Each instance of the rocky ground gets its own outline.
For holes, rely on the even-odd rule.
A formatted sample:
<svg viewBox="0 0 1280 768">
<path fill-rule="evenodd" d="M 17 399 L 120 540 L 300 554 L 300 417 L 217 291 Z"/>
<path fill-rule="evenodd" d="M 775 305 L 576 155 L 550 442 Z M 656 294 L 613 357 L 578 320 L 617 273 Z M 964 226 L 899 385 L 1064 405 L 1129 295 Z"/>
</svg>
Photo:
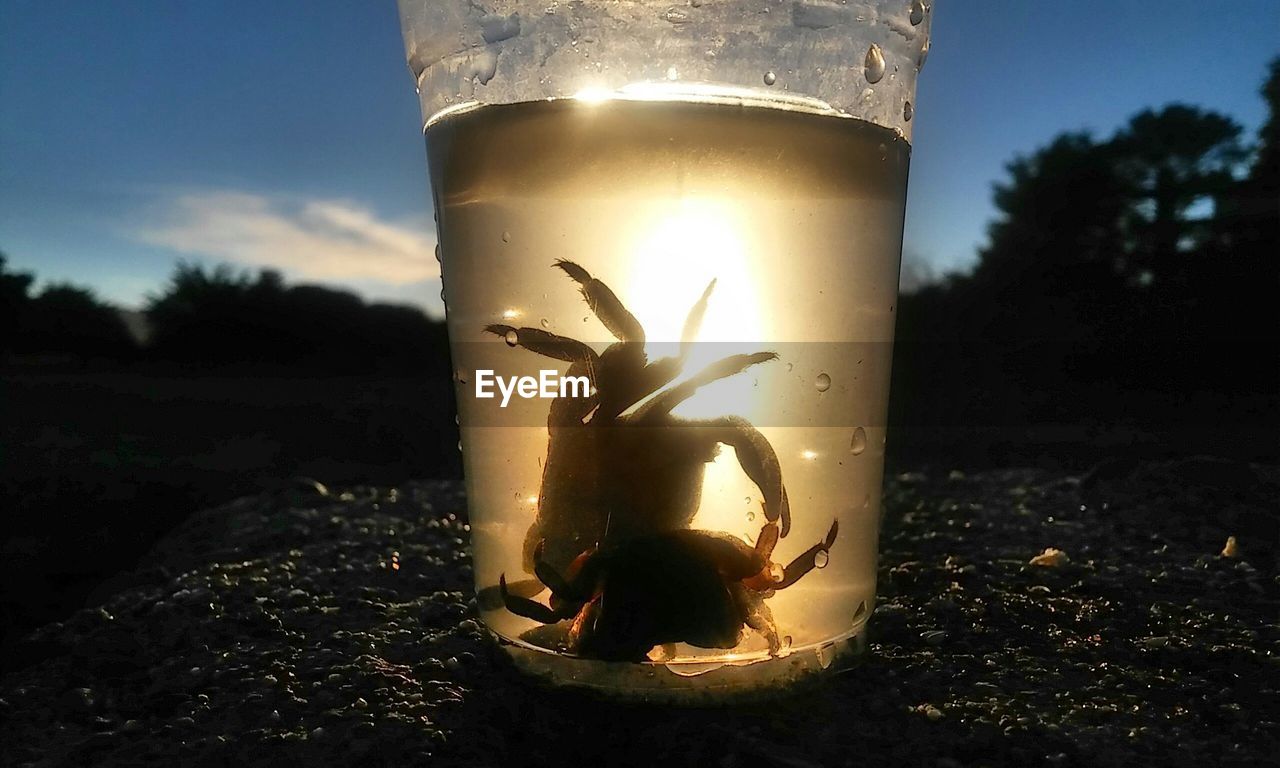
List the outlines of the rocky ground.
<svg viewBox="0 0 1280 768">
<path fill-rule="evenodd" d="M 699 709 L 616 704 L 534 686 L 506 667 L 474 619 L 465 504 L 458 486 L 442 482 L 332 492 L 318 486 L 247 498 L 197 515 L 154 550 L 140 575 L 143 584 L 38 632 L 12 651 L 0 688 L 0 764 L 7 765 L 381 765 L 697 765 L 701 766 L 1224 765 L 1270 764 L 1280 746 L 1280 586 L 1276 570 L 1280 477 L 1278 469 L 1196 459 L 1162 464 L 1105 463 L 1081 478 L 1027 471 L 900 475 L 887 481 L 879 606 L 873 618 L 870 648 L 862 665 L 768 702 Z"/>
</svg>

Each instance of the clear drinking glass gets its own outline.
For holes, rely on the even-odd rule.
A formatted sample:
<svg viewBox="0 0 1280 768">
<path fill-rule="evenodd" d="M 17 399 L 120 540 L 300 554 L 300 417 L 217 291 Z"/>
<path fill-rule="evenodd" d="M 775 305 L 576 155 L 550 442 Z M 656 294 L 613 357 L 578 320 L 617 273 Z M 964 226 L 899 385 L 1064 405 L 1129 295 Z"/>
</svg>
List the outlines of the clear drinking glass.
<svg viewBox="0 0 1280 768">
<path fill-rule="evenodd" d="M 931 3 L 918 0 L 688 0 L 687 5 L 645 1 L 399 0 L 406 48 L 422 104 L 459 410 L 481 617 L 521 668 L 552 680 L 649 698 L 692 698 L 782 685 L 856 654 L 874 601 L 884 437 L 915 81 L 928 49 Z"/>
</svg>

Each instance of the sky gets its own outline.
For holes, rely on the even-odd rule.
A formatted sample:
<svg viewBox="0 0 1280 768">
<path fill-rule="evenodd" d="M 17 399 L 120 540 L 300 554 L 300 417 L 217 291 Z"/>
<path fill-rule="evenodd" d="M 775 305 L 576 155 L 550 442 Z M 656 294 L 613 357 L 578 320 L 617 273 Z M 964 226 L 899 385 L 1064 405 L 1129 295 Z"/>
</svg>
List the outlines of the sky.
<svg viewBox="0 0 1280 768">
<path fill-rule="evenodd" d="M 437 306 L 438 286 L 420 114 L 406 68 L 393 0 L 0 0 L 0 246 L 13 268 L 35 272 L 42 281 L 74 281 L 123 306 L 137 306 L 158 289 L 180 258 L 281 268 L 288 279 L 348 286 L 370 298 Z M 1194 0 L 938 0 L 934 11 L 933 44 L 919 86 L 904 251 L 907 262 L 940 273 L 971 265 L 992 215 L 991 188 L 1014 155 L 1029 153 L 1063 131 L 1086 129 L 1105 137 L 1141 109 L 1179 101 L 1226 113 L 1242 124 L 1251 139 L 1265 116 L 1259 91 L 1267 61 L 1280 53 L 1280 1 L 1244 0 L 1218 4 Z"/>
</svg>

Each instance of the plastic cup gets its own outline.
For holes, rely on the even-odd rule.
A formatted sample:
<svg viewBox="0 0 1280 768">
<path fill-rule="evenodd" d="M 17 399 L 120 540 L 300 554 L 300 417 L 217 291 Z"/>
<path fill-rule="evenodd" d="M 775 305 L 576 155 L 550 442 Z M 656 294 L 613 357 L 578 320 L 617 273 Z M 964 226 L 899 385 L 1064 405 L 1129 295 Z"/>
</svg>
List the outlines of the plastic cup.
<svg viewBox="0 0 1280 768">
<path fill-rule="evenodd" d="M 691 700 L 745 691 L 768 691 L 841 664 L 857 654 L 874 604 L 886 411 L 916 77 L 928 48 L 931 2 L 692 0 L 686 5 L 645 2 L 506 2 L 493 14 L 466 0 L 400 0 L 406 49 L 421 101 L 456 382 L 480 616 L 519 667 L 549 680 L 643 698 Z"/>
</svg>

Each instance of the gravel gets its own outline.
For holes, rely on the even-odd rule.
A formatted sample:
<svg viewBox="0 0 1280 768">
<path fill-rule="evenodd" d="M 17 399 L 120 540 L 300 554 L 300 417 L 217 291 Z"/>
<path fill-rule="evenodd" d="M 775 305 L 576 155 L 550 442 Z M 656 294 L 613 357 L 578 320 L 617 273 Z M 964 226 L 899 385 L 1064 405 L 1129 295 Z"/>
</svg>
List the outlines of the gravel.
<svg viewBox="0 0 1280 768">
<path fill-rule="evenodd" d="M 0 765 L 408 765 L 586 765 L 813 766 L 918 765 L 1181 766 L 1269 764 L 1280 745 L 1280 585 L 1276 569 L 1280 469 L 1200 459 L 1153 464 L 1103 463 L 1081 478 L 1028 470 L 900 475 L 887 479 L 879 597 L 868 652 L 860 665 L 767 702 L 698 709 L 619 704 L 534 686 L 509 669 L 475 620 L 464 500 L 460 486 L 446 481 L 332 491 L 311 481 L 199 513 L 160 543 L 140 569 L 144 584 L 35 632 L 5 660 L 14 670 L 0 680 Z M 1235 557 L 1221 556 L 1228 536 L 1236 536 Z"/>
</svg>

